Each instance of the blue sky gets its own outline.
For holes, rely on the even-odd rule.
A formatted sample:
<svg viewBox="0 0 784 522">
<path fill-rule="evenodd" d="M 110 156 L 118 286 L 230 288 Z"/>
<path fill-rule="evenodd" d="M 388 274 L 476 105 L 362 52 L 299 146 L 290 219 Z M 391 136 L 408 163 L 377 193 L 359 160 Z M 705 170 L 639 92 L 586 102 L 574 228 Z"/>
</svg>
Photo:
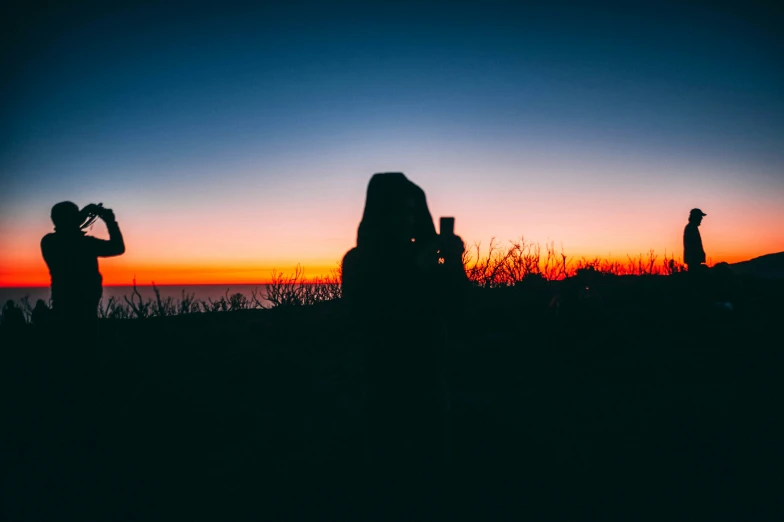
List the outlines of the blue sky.
<svg viewBox="0 0 784 522">
<path fill-rule="evenodd" d="M 58 200 L 103 201 L 135 223 L 138 235 L 172 234 L 161 222 L 196 221 L 215 212 L 255 229 L 254 241 L 280 244 L 281 236 L 257 224 L 285 220 L 292 244 L 315 244 L 314 259 L 339 258 L 354 236 L 367 180 L 377 170 L 402 170 L 423 187 L 438 211 L 457 212 L 467 241 L 532 233 L 537 240 L 556 239 L 586 250 L 580 239 L 589 237 L 598 252 L 620 251 L 625 243 L 595 235 L 615 218 L 607 207 L 673 212 L 666 225 L 669 235 L 652 223 L 643 225 L 650 248 L 674 247 L 684 212 L 695 205 L 734 208 L 726 223 L 766 207 L 772 211 L 784 195 L 784 79 L 780 9 L 745 3 L 732 7 L 608 4 L 603 7 L 543 4 L 535 8 L 512 3 L 314 4 L 287 2 L 279 7 L 243 9 L 225 1 L 210 8 L 92 7 L 16 12 L 6 20 L 2 117 L 0 241 L 16 253 L 30 247 L 18 234 L 45 232 L 48 209 Z M 579 227 L 562 220 L 564 205 L 576 216 L 588 216 Z M 782 234 L 766 234 L 764 248 L 774 248 Z M 643 243 L 630 235 L 627 244 L 632 253 Z M 156 212 L 157 229 L 140 215 Z M 294 257 L 308 254 L 302 249 L 286 246 Z M 242 250 L 249 259 L 267 254 Z"/>
</svg>

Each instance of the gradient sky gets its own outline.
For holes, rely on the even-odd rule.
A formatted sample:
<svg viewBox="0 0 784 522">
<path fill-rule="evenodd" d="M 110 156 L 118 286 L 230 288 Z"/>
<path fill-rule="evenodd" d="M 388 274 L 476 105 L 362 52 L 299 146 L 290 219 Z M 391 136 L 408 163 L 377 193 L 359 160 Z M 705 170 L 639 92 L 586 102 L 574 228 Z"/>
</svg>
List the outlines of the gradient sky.
<svg viewBox="0 0 784 522">
<path fill-rule="evenodd" d="M 375 171 L 402 171 L 426 191 L 433 216 L 456 216 L 456 232 L 468 242 L 519 238 L 560 244 L 569 256 L 623 257 L 651 250 L 682 255 L 681 237 L 689 209 L 699 206 L 708 214 L 701 229 L 709 259 L 733 262 L 784 249 L 784 17 L 781 9 L 742 3 L 733 8 L 668 6 L 658 2 L 631 4 L 533 7 L 509 3 L 477 2 L 381 6 L 375 2 L 310 4 L 288 1 L 277 7 L 241 9 L 220 1 L 220 8 L 73 7 L 12 10 L 1 16 L 3 78 L 0 135 L 0 286 L 48 284 L 48 273 L 40 254 L 39 239 L 52 229 L 48 211 L 57 201 L 100 202 L 114 210 L 126 238 L 127 254 L 101 262 L 106 284 L 155 283 L 159 284 L 264 282 L 273 268 L 288 270 L 300 262 L 311 276 L 332 269 L 354 242 L 368 180 Z M 96 224 L 92 233 L 105 238 L 105 226 Z"/>
</svg>

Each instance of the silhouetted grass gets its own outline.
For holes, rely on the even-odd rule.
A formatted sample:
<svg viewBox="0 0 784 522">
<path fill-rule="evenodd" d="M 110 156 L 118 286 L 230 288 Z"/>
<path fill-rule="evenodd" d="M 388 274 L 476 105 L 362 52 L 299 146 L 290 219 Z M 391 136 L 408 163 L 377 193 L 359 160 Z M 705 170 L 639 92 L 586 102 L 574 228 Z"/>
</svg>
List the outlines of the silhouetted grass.
<svg viewBox="0 0 784 522">
<path fill-rule="evenodd" d="M 626 262 L 601 258 L 571 257 L 556 249 L 553 242 L 543 246 L 539 243 L 526 241 L 522 236 L 519 240 L 510 240 L 506 246 L 491 238 L 487 248 L 484 252 L 481 243 L 476 242 L 466 248 L 463 257 L 463 262 L 468 276 L 475 286 L 485 288 L 509 287 L 521 282 L 527 277 L 534 276 L 550 281 L 560 280 L 575 276 L 579 270 L 589 268 L 606 275 L 670 275 L 684 270 L 684 264 L 672 255 L 660 257 L 652 250 L 645 254 L 629 255 Z"/>
<path fill-rule="evenodd" d="M 681 285 L 688 277 L 666 277 L 669 261 L 649 254 L 618 263 L 570 258 L 528 246 L 520 242 L 466 264 L 476 287 L 446 356 L 455 465 L 444 478 L 450 505 L 460 516 L 440 517 L 449 520 L 505 520 L 503 514 L 523 512 L 532 520 L 616 520 L 639 519 L 742 520 L 754 505 L 754 520 L 780 520 L 765 515 L 780 502 L 781 441 L 784 427 L 775 414 L 784 396 L 784 382 L 779 377 L 784 353 L 774 341 L 780 333 L 784 280 L 749 279 L 741 288 L 743 299 L 731 313 L 694 298 Z M 60 520 L 64 509 L 97 511 L 96 520 L 148 520 L 162 509 L 174 519 L 243 520 L 250 514 L 265 520 L 352 520 L 375 519 L 361 512 L 375 485 L 362 455 L 367 414 L 365 341 L 341 306 L 307 306 L 336 296 L 316 290 L 301 268 L 289 276 L 276 272 L 268 290 L 203 301 L 184 291 L 179 298 L 143 298 L 137 290 L 126 298 L 105 300 L 102 310 L 105 318 L 149 317 L 143 321 L 104 321 L 97 330 L 97 358 L 86 367 L 77 347 L 55 342 L 42 330 L 0 331 L 0 408 L 4 413 L 0 444 L 5 496 L 3 520 Z M 315 283 L 339 292 L 339 272 Z"/>
<path fill-rule="evenodd" d="M 509 241 L 505 246 L 492 237 L 485 250 L 479 241 L 467 246 L 462 257 L 468 279 L 478 288 L 495 288 L 514 287 L 527 278 L 548 281 L 558 281 L 575 276 L 580 270 L 589 269 L 605 275 L 670 275 L 684 270 L 683 262 L 672 255 L 659 257 L 653 250 L 633 256 L 627 256 L 627 262 L 600 258 L 572 257 L 556 249 L 553 242 L 544 245 L 521 238 Z M 103 319 L 141 319 L 189 314 L 306 306 L 341 298 L 341 269 L 339 265 L 327 276 L 307 277 L 302 266 L 298 265 L 291 275 L 273 269 L 270 281 L 265 287 L 253 289 L 250 295 L 229 292 L 217 299 L 200 299 L 183 289 L 180 298 L 162 296 L 158 287 L 152 283 L 155 298 L 144 298 L 139 292 L 134 279 L 132 293 L 121 298 L 111 297 L 101 300 L 99 307 L 99 317 Z M 29 322 L 33 310 L 28 297 L 23 297 L 18 304 Z"/>
<path fill-rule="evenodd" d="M 784 382 L 779 378 L 784 352 L 773 342 L 780 331 L 782 281 L 758 280 L 744 292 L 748 303 L 731 313 L 707 307 L 705 315 L 671 306 L 689 297 L 676 292 L 682 277 L 595 277 L 600 295 L 566 295 L 586 287 L 580 277 L 550 282 L 534 277 L 521 287 L 477 289 L 451 345 L 447 360 L 455 463 L 445 480 L 451 505 L 461 514 L 441 520 L 507 520 L 502 515 L 524 511 L 533 520 L 629 520 L 681 520 L 742 520 L 754 505 L 754 520 L 780 520 L 765 515 L 780 503 L 781 442 L 784 427 L 775 414 L 784 396 Z M 163 509 L 172 519 L 244 520 L 248 514 L 263 520 L 350 520 L 346 513 L 361 506 L 375 487 L 362 456 L 367 408 L 365 342 L 339 306 L 280 305 L 269 310 L 155 319 L 155 310 L 172 311 L 166 299 L 152 298 L 147 311 L 152 320 L 104 322 L 98 330 L 98 360 L 84 368 L 76 346 L 42 343 L 48 337 L 29 327 L 18 337 L 0 329 L 0 408 L 4 413 L 0 444 L 5 489 L 4 520 L 60 520 L 69 500 L 74 511 L 96 509 L 96 520 L 150 520 Z M 546 283 L 543 294 L 562 292 L 564 299 L 560 314 L 547 314 L 547 300 L 539 300 L 537 281 Z M 231 294 L 211 302 L 218 309 L 231 310 Z M 235 307 L 253 306 L 235 298 Z"/>
</svg>

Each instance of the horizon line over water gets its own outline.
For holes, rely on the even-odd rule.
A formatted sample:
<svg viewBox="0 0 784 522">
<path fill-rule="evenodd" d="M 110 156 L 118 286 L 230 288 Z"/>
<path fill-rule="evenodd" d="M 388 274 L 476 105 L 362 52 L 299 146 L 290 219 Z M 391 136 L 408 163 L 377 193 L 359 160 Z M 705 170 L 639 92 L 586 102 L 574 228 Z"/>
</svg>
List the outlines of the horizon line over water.
<svg viewBox="0 0 784 522">
<path fill-rule="evenodd" d="M 226 296 L 227 291 L 229 295 L 240 292 L 250 298 L 252 290 L 258 290 L 265 297 L 268 284 L 248 284 L 242 285 L 230 284 L 226 285 L 214 284 L 207 284 L 203 285 L 154 285 L 160 292 L 162 298 L 170 297 L 176 300 L 182 298 L 183 290 L 187 294 L 193 294 L 198 300 L 216 300 Z M 27 287 L 0 287 L 0 306 L 10 299 L 18 303 L 23 297 L 27 297 L 33 306 L 38 299 L 48 302 L 50 295 L 50 286 Z M 120 299 L 133 293 L 133 285 L 108 285 L 103 287 L 103 300 L 113 297 Z M 143 299 L 155 298 L 155 293 L 152 285 L 137 285 L 136 288 Z M 267 302 L 266 298 L 260 297 L 260 301 Z"/>
<path fill-rule="evenodd" d="M 255 287 L 268 286 L 274 283 L 268 282 L 261 283 L 259 282 L 233 282 L 229 283 L 173 283 L 157 284 L 153 283 L 139 284 L 103 284 L 102 288 L 132 288 L 135 286 L 138 288 L 147 287 L 151 288 L 178 287 L 182 288 L 189 287 L 235 287 L 239 286 L 248 287 Z M 35 289 L 49 289 L 51 284 L 28 284 L 26 285 L 12 285 L 0 286 L 0 290 Z M 293 284 L 321 284 L 321 283 L 309 281 L 299 281 Z"/>
</svg>

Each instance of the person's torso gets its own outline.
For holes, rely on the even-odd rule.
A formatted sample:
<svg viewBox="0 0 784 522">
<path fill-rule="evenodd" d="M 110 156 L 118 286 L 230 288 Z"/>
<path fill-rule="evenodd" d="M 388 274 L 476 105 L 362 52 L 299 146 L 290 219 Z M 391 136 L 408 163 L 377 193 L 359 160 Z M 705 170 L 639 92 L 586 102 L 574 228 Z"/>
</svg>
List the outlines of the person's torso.
<svg viewBox="0 0 784 522">
<path fill-rule="evenodd" d="M 697 226 L 689 223 L 685 228 L 684 233 L 684 260 L 686 263 L 693 262 L 701 262 L 701 259 L 703 251 L 701 238 L 699 230 Z"/>
<path fill-rule="evenodd" d="M 43 243 L 44 257 L 50 272 L 52 288 L 52 299 L 70 299 L 91 298 L 100 293 L 102 278 L 99 269 L 97 257 L 91 247 L 92 238 L 81 235 L 63 235 L 55 233 L 45 237 Z"/>
<path fill-rule="evenodd" d="M 352 288 L 344 288 L 353 295 L 344 295 L 355 324 L 362 332 L 369 362 L 374 371 L 401 379 L 421 371 L 429 373 L 434 363 L 440 322 L 439 305 L 439 287 L 432 274 L 422 270 L 411 263 L 398 264 L 371 258 L 359 249 L 354 249 L 344 259 L 343 273 L 344 281 L 350 280 Z"/>
</svg>

